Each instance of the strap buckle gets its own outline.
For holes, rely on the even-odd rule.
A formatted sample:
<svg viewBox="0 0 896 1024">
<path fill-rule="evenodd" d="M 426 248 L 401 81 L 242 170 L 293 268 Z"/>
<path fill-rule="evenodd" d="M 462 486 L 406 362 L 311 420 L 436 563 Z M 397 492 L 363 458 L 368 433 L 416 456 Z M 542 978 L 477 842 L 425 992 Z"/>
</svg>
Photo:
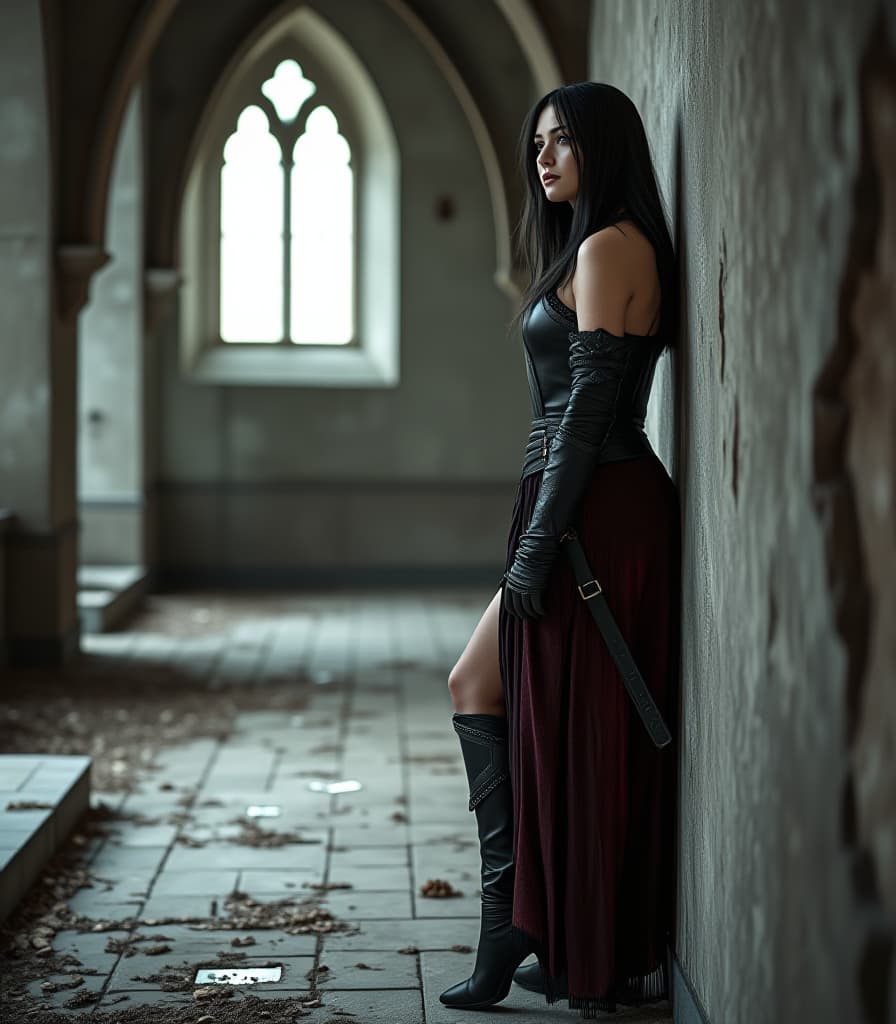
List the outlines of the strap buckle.
<svg viewBox="0 0 896 1024">
<path fill-rule="evenodd" d="M 577 585 L 580 595 L 585 602 L 602 593 L 602 587 L 596 579 L 591 579 Z M 578 553 L 571 548 L 571 556 L 573 560 L 574 570 L 578 578 L 591 571 L 588 566 L 580 547 Z M 560 537 L 561 543 L 565 541 L 577 541 L 578 537 L 576 530 L 570 526 Z"/>
</svg>

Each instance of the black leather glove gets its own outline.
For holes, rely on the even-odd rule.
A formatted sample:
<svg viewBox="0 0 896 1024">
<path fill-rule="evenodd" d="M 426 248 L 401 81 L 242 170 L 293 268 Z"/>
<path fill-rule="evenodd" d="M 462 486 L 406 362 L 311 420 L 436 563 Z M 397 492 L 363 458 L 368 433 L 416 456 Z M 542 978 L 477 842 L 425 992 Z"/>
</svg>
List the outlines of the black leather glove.
<svg viewBox="0 0 896 1024">
<path fill-rule="evenodd" d="M 519 542 L 512 565 L 506 574 L 503 599 L 508 612 L 518 617 L 538 617 L 544 614 L 543 594 L 563 535 L 576 518 L 580 504 L 597 463 L 599 453 L 615 421 L 621 387 L 633 350 L 631 340 L 599 330 L 570 332 L 569 364 L 572 376 L 569 400 L 551 446 L 529 523 Z"/>
</svg>

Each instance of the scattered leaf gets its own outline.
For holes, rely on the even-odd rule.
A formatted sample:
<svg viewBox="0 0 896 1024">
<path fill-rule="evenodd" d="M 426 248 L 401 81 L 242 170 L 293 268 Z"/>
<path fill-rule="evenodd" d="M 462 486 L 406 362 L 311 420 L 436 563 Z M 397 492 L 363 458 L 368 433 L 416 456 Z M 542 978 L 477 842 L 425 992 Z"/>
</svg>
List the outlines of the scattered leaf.
<svg viewBox="0 0 896 1024">
<path fill-rule="evenodd" d="M 428 879 L 421 887 L 420 892 L 423 897 L 432 898 L 451 898 L 463 896 L 462 892 L 454 888 L 447 880 L 441 879 Z"/>
</svg>

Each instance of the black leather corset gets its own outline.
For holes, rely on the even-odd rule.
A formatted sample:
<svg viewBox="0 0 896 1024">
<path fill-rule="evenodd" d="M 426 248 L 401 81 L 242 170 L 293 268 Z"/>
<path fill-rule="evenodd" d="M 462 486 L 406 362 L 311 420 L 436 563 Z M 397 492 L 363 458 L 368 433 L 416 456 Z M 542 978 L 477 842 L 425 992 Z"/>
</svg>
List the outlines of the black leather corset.
<svg viewBox="0 0 896 1024">
<path fill-rule="evenodd" d="M 576 313 L 562 303 L 553 292 L 549 292 L 532 307 L 524 318 L 522 331 L 533 418 L 524 458 L 523 475 L 543 469 L 552 438 L 561 420 L 570 397 L 571 375 L 569 364 L 569 332 L 577 330 Z M 615 421 L 598 455 L 597 462 L 608 462 L 648 455 L 653 451 L 644 429 L 647 407 L 655 366 L 661 347 L 659 335 L 650 337 L 626 333 L 635 349 L 621 384 Z"/>
</svg>

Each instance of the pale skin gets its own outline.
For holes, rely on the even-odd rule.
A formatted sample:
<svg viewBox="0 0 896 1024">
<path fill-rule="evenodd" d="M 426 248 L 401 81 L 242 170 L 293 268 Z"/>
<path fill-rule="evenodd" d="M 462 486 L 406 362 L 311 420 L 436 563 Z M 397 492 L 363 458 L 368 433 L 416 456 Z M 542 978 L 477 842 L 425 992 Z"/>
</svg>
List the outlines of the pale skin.
<svg viewBox="0 0 896 1024">
<path fill-rule="evenodd" d="M 571 281 L 557 293 L 562 302 L 576 311 L 579 331 L 602 328 L 613 334 L 649 335 L 656 332 L 660 306 L 660 284 L 652 245 L 633 222 L 625 219 L 586 238 L 579 247 L 576 270 Z M 502 595 L 500 588 L 491 600 L 449 676 L 448 688 L 456 713 L 505 715 L 503 688 L 499 668 L 498 618 Z M 552 106 L 546 106 L 538 119 L 534 137 L 538 173 L 548 201 L 575 203 L 579 180 L 572 141 Z M 555 177 L 544 182 L 545 174 Z"/>
</svg>

